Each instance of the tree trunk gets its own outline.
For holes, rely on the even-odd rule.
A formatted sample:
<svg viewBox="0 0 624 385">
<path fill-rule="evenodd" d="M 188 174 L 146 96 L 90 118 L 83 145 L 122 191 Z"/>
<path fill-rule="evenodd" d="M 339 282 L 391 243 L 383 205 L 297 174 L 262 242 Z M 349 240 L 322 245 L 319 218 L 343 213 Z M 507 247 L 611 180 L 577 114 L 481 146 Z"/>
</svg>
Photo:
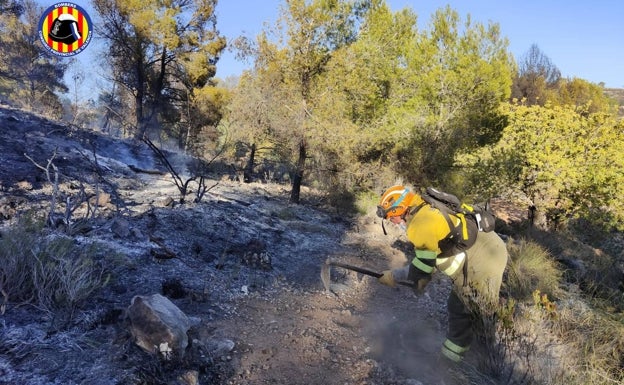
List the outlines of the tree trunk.
<svg viewBox="0 0 624 385">
<path fill-rule="evenodd" d="M 137 130 L 135 134 L 135 138 L 140 140 L 143 139 L 146 129 L 146 124 L 144 114 L 144 104 L 145 94 L 144 73 L 141 61 L 136 64 L 137 77 L 135 99 L 135 117 L 137 126 Z"/>
<path fill-rule="evenodd" d="M 299 156 L 296 168 L 293 179 L 290 201 L 298 205 L 300 201 L 300 193 L 301 183 L 303 179 L 304 169 L 305 165 L 305 161 L 307 154 L 307 150 L 306 143 L 304 139 L 302 139 L 299 144 Z"/>
<path fill-rule="evenodd" d="M 141 140 L 143 137 L 146 130 L 146 124 L 143 113 L 143 95 L 142 90 L 137 90 L 137 93 L 135 97 L 135 116 L 137 123 L 137 130 L 135 133 L 135 138 Z"/>
<path fill-rule="evenodd" d="M 250 183 L 252 180 L 253 171 L 255 164 L 255 160 L 256 146 L 254 142 L 251 146 L 249 158 L 244 171 L 243 181 L 246 183 Z"/>
<path fill-rule="evenodd" d="M 529 226 L 531 230 L 535 229 L 537 230 L 548 231 L 548 222 L 547 218 L 546 213 L 541 210 L 538 210 L 535 205 L 531 205 L 528 209 L 528 214 Z"/>
<path fill-rule="evenodd" d="M 146 134 L 149 136 L 159 137 L 160 135 L 159 112 L 164 109 L 163 94 L 163 90 L 165 86 L 165 82 L 167 58 L 167 50 L 163 46 L 159 63 L 160 63 L 158 76 L 154 79 L 150 81 L 150 87 L 146 88 L 150 91 L 151 98 L 147 102 L 143 112 L 143 127 L 139 126 L 142 130 L 142 136 Z"/>
</svg>

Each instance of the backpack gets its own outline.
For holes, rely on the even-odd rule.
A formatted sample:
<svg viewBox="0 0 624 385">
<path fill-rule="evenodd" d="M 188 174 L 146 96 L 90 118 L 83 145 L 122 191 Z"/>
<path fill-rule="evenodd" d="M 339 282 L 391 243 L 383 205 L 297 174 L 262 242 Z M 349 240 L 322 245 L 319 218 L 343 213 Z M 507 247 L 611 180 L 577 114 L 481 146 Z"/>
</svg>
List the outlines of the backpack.
<svg viewBox="0 0 624 385">
<path fill-rule="evenodd" d="M 488 201 L 483 205 L 469 205 L 460 201 L 455 195 L 437 190 L 429 186 L 421 195 L 422 199 L 433 208 L 437 209 L 442 213 L 449 225 L 451 231 L 447 237 L 439 242 L 439 246 L 442 252 L 441 256 L 443 257 L 455 255 L 469 248 L 475 243 L 478 231 L 489 232 L 494 231 L 495 225 L 495 216 L 492 211 Z M 459 218 L 461 223 L 456 227 L 448 215 L 453 215 Z"/>
</svg>

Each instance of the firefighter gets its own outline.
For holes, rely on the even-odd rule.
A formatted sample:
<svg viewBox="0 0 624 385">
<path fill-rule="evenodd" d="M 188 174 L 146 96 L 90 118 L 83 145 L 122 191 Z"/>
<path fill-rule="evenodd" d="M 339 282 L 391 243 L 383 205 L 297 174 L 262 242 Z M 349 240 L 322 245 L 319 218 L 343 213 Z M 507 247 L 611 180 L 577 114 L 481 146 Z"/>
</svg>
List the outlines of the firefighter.
<svg viewBox="0 0 624 385">
<path fill-rule="evenodd" d="M 494 231 L 488 232 L 474 231 L 471 236 L 476 238 L 468 248 L 463 250 L 449 246 L 449 236 L 454 230 L 463 228 L 470 219 L 464 217 L 444 214 L 424 201 L 421 195 L 404 186 L 393 186 L 383 194 L 377 209 L 377 214 L 384 220 L 388 220 L 404 229 L 408 239 L 414 246 L 415 256 L 409 264 L 402 268 L 384 271 L 378 281 L 393 288 L 398 280 L 409 280 L 414 282 L 414 289 L 418 294 L 423 291 L 435 270 L 439 270 L 451 278 L 453 286 L 447 302 L 448 320 L 448 333 L 441 352 L 443 356 L 457 363 L 462 361 L 465 353 L 469 350 L 473 338 L 472 323 L 473 303 L 479 304 L 479 313 L 491 311 L 498 302 L 503 273 L 507 263 L 508 255 L 505 243 Z M 452 223 L 457 229 L 449 228 Z"/>
</svg>

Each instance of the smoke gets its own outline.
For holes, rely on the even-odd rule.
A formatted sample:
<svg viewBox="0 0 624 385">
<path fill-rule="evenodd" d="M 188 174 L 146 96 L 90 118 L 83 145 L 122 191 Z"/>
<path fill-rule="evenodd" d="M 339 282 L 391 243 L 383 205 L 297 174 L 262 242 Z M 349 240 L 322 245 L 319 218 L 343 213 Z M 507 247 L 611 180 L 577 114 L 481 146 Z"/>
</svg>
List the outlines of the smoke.
<svg viewBox="0 0 624 385">
<path fill-rule="evenodd" d="M 113 159 L 124 164 L 129 165 L 145 170 L 153 170 L 157 169 L 166 172 L 168 171 L 161 160 L 149 146 L 142 142 L 130 140 L 115 140 L 100 139 L 98 143 L 98 156 Z M 179 175 L 185 175 L 189 173 L 188 166 L 191 158 L 176 147 L 174 142 L 170 143 L 165 143 L 159 142 L 154 144 L 166 155 L 167 160 Z"/>
<path fill-rule="evenodd" d="M 439 359 L 439 351 L 444 339 L 432 325 L 433 320 L 427 320 L 412 316 L 412 317 L 385 319 L 379 316 L 375 323 L 369 326 L 366 333 L 370 333 L 372 342 L 371 353 L 377 361 L 383 362 L 394 368 L 406 377 L 423 381 L 434 376 Z"/>
<path fill-rule="evenodd" d="M 424 384 L 437 384 L 444 383 L 448 384 L 448 369 L 446 360 L 441 357 L 441 348 L 446 336 L 446 301 L 450 287 L 449 283 L 441 280 L 434 279 L 427 288 L 427 294 L 417 297 L 403 289 L 389 294 L 406 296 L 405 300 L 400 301 L 400 307 L 393 301 L 384 301 L 383 309 L 377 309 L 374 315 L 369 318 L 369 323 L 364 326 L 364 332 L 371 344 L 371 354 L 375 360 L 382 362 L 393 368 L 400 375 Z"/>
</svg>

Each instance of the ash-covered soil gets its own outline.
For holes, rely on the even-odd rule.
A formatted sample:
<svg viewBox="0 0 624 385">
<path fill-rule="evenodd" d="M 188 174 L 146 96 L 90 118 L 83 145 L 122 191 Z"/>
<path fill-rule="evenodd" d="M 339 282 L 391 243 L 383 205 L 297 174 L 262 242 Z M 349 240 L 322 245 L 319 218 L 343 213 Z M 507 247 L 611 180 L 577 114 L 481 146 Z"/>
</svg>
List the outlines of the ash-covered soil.
<svg viewBox="0 0 624 385">
<path fill-rule="evenodd" d="M 53 191 L 44 169 L 52 162 L 61 176 L 60 185 L 63 193 L 75 197 L 80 192 L 105 192 L 111 196 L 88 217 L 79 207 L 73 214 L 72 230 L 60 226 L 56 231 L 71 235 L 78 246 L 97 245 L 96 262 L 109 278 L 106 286 L 92 295 L 71 317 L 61 311 L 51 313 L 27 304 L 9 301 L 0 319 L 0 384 L 23 385 L 204 384 L 454 384 L 438 359 L 439 348 L 444 339 L 448 280 L 436 275 L 425 295 L 418 297 L 408 288 L 388 288 L 377 283 L 376 279 L 333 267 L 331 273 L 333 295 L 326 292 L 320 279 L 321 266 L 328 257 L 377 270 L 403 265 L 410 251 L 397 230 L 384 237 L 377 217 L 344 218 L 321 206 L 322 199 L 313 191 L 303 188 L 301 205 L 289 204 L 289 186 L 275 183 L 238 183 L 215 171 L 205 183 L 211 188 L 199 203 L 192 202 L 192 193 L 184 204 L 178 204 L 179 194 L 172 177 L 144 143 L 116 140 L 96 133 L 76 131 L 23 112 L 0 107 L 0 227 L 7 230 L 27 211 L 48 212 Z M 191 343 L 183 359 L 170 361 L 145 353 L 132 342 L 123 313 L 135 295 L 163 294 L 173 301 L 195 323 L 189 332 Z M 167 155 L 182 177 L 189 178 L 184 157 L 177 154 Z"/>
</svg>

